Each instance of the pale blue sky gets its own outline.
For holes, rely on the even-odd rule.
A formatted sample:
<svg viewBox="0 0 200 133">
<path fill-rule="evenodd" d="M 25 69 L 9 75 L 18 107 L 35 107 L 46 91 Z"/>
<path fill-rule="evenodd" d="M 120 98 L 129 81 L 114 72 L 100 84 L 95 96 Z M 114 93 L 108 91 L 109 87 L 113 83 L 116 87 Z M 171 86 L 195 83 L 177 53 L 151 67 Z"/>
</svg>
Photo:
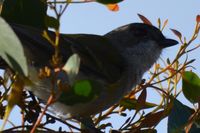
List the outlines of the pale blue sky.
<svg viewBox="0 0 200 133">
<path fill-rule="evenodd" d="M 192 35 L 192 30 L 195 24 L 196 15 L 200 13 L 200 0 L 126 0 L 119 4 L 121 9 L 117 12 L 113 12 L 109 11 L 106 7 L 97 3 L 81 4 L 76 4 L 70 5 L 65 13 L 62 18 L 61 25 L 61 32 L 66 33 L 83 33 L 98 34 L 102 35 L 119 26 L 135 22 L 141 22 L 137 15 L 139 13 L 145 16 L 151 20 L 153 24 L 157 25 L 157 20 L 159 17 L 164 21 L 165 19 L 169 19 L 169 23 L 164 31 L 165 36 L 171 38 L 177 39 L 169 29 L 170 28 L 179 29 L 187 39 Z M 169 55 L 172 59 L 178 49 L 178 46 L 175 47 L 164 50 L 162 57 L 166 59 Z M 200 75 L 200 54 L 199 56 L 200 49 L 196 50 L 191 56 L 197 59 L 194 65 L 197 69 L 196 72 Z M 167 121 L 166 119 L 160 123 L 157 127 L 159 133 L 167 133 Z M 148 96 L 149 101 L 157 102 L 160 100 L 156 97 L 155 93 L 149 92 L 149 98 Z M 19 113 L 15 110 L 9 120 L 14 120 Z M 113 118 L 113 124 L 117 127 L 121 119 Z M 182 95 L 178 98 L 186 104 L 188 104 L 187 100 L 184 99 Z M 200 43 L 200 41 L 197 42 Z"/>
</svg>

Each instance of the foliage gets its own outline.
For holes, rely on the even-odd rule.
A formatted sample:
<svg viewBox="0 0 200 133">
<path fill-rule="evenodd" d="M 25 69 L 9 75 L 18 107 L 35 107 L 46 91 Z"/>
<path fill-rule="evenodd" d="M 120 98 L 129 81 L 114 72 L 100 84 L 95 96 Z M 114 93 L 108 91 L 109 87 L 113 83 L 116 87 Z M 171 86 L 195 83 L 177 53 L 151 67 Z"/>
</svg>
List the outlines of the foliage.
<svg viewBox="0 0 200 133">
<path fill-rule="evenodd" d="M 0 46 L 0 55 L 9 65 L 9 66 L 17 71 L 21 74 L 23 74 L 27 76 L 28 72 L 27 64 L 23 49 L 21 45 L 21 43 L 18 38 L 7 23 L 1 17 L 0 20 L 0 41 L 1 39 Z"/>
<path fill-rule="evenodd" d="M 172 31 L 179 40 L 181 44 L 174 59 L 168 59 L 159 64 L 157 62 L 154 66 L 154 69 L 149 72 L 150 78 L 149 80 L 144 80 L 117 104 L 114 105 L 107 110 L 94 116 L 86 122 L 86 125 L 93 124 L 98 129 L 104 132 L 106 128 L 110 128 L 110 132 L 122 132 L 149 133 L 153 133 L 157 132 L 155 128 L 158 123 L 164 118 L 168 117 L 168 132 L 184 132 L 188 133 L 199 132 L 200 110 L 200 79 L 193 71 L 192 73 L 193 67 L 190 65 L 195 61 L 194 59 L 188 60 L 189 53 L 199 48 L 200 44 L 192 45 L 198 36 L 200 27 L 200 16 L 197 14 L 196 21 L 196 25 L 194 29 L 194 33 L 191 38 L 187 41 L 179 31 L 171 28 Z M 23 131 L 29 131 L 33 132 L 37 131 L 60 132 L 65 132 L 61 127 L 56 131 L 47 127 L 50 124 L 55 124 L 56 121 L 63 123 L 68 127 L 71 132 L 76 131 L 88 131 L 84 127 L 80 125 L 78 120 L 73 119 L 65 121 L 47 113 L 47 109 L 55 99 L 53 98 L 53 94 L 49 97 L 48 101 L 42 109 L 41 106 L 43 103 L 30 92 L 17 92 L 17 101 L 13 102 L 13 88 L 11 92 L 9 90 L 15 86 L 20 77 L 16 79 L 16 75 L 10 75 L 7 73 L 0 78 L 0 84 L 2 88 L 0 91 L 0 117 L 3 118 L 9 111 L 5 110 L 11 101 L 11 103 L 17 105 L 21 108 L 22 124 L 8 129 L 5 129 L 4 132 L 9 132 L 18 130 Z M 57 69 L 60 64 L 60 60 L 58 47 L 60 34 L 59 30 L 61 17 L 70 3 L 77 3 L 71 0 L 63 1 L 46 1 L 34 0 L 34 4 L 32 0 L 25 0 L 27 5 L 20 8 L 20 9 L 11 6 L 7 3 L 15 1 L 5 0 L 6 4 L 4 6 L 1 14 L 4 20 L 44 29 L 49 28 L 53 28 L 55 32 L 55 38 L 51 38 L 45 30 L 43 36 L 52 44 L 55 49 L 55 53 L 52 57 L 51 63 L 53 68 Z M 27 75 L 27 68 L 25 58 L 19 40 L 13 33 L 9 26 L 0 17 L 0 55 L 15 72 L 21 72 Z M 70 77 L 71 84 L 77 95 L 89 95 L 93 85 L 97 86 L 94 81 L 86 80 L 81 80 L 74 83 L 74 79 L 78 72 L 80 60 L 75 54 L 68 61 L 64 69 L 70 73 L 69 77 Z M 146 100 L 148 94 L 147 90 L 152 89 L 157 91 L 161 98 L 160 104 L 150 103 Z M 112 129 L 112 121 L 106 123 L 113 114 L 117 114 L 117 117 L 122 117 L 126 118 L 123 124 L 117 129 Z M 195 106 L 192 108 L 186 106 L 176 99 L 182 92 L 188 100 Z M 40 74 L 42 78 L 48 77 L 51 73 L 48 68 L 42 69 Z M 46 6 L 48 6 L 54 11 L 56 18 L 46 15 Z M 162 25 L 161 20 L 159 17 L 158 22 L 158 26 L 162 31 L 167 24 L 168 20 L 165 20 Z M 98 0 L 96 1 L 105 4 L 116 4 L 116 2 L 120 2 L 122 0 L 115 0 L 108 2 L 104 0 Z M 139 13 L 138 15 L 143 22 L 152 25 L 151 21 Z M 32 19 L 32 10 L 39 9 L 37 15 L 36 13 Z M 182 89 L 178 89 L 178 85 L 182 80 Z M 92 1 L 82 1 L 78 1 L 78 3 L 92 2 Z M 4 47 L 4 44 L 9 44 L 9 47 Z M 10 14 L 7 9 L 11 9 L 12 13 Z M 9 34 L 9 38 L 3 35 L 5 34 Z M 36 4 L 37 9 L 31 5 Z M 146 109 L 151 109 L 151 111 L 146 112 Z M 25 16 L 19 16 L 21 12 Z M 13 62 L 19 64 L 13 66 Z M 88 91 L 82 91 L 84 87 Z M 18 2 L 24 2 L 23 0 L 18 0 Z M 60 8 L 56 6 L 60 4 Z M 20 4 L 19 3 L 15 3 L 14 5 Z M 11 83 L 8 82 L 10 78 Z M 133 113 L 126 113 L 128 112 L 135 112 Z"/>
</svg>

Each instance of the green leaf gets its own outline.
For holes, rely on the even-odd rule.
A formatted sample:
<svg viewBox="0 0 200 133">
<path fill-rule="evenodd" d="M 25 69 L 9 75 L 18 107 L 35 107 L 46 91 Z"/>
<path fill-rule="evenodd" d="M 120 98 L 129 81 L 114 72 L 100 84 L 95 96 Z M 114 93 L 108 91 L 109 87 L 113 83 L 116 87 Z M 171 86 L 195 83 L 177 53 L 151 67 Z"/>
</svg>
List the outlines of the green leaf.
<svg viewBox="0 0 200 133">
<path fill-rule="evenodd" d="M 143 106 L 141 106 L 139 102 L 135 99 L 133 99 L 125 98 L 121 100 L 119 104 L 127 109 L 131 110 L 134 109 L 134 110 L 141 109 L 146 109 L 151 108 L 157 106 L 156 104 L 147 102 L 143 103 Z"/>
<path fill-rule="evenodd" d="M 95 0 L 98 2 L 102 4 L 114 4 L 124 1 L 122 0 Z"/>
<path fill-rule="evenodd" d="M 40 28 L 42 29 L 46 28 L 45 23 L 45 18 L 47 10 L 47 5 L 45 1 L 43 0 L 5 0 L 3 4 L 1 15 L 7 22 L 14 23 L 31 26 L 36 28 Z"/>
<path fill-rule="evenodd" d="M 20 74 L 24 74 L 26 77 L 28 74 L 28 68 L 27 63 L 21 43 L 18 38 L 7 23 L 0 17 L 0 51 L 0 55 L 12 69 L 20 73 Z"/>
<path fill-rule="evenodd" d="M 59 21 L 55 18 L 50 16 L 46 16 L 45 19 L 45 23 L 47 27 L 51 28 L 58 29 L 60 25 Z"/>
<path fill-rule="evenodd" d="M 98 97 L 102 89 L 102 84 L 97 81 L 93 80 L 77 80 L 73 85 L 73 86 L 66 91 L 63 91 L 58 101 L 64 104 L 68 105 L 72 105 L 76 104 L 85 103 L 89 102 Z"/>
<path fill-rule="evenodd" d="M 200 79 L 196 74 L 192 72 L 187 71 L 183 73 L 182 84 L 183 93 L 184 95 L 190 102 L 195 103 L 200 101 Z"/>
<path fill-rule="evenodd" d="M 190 116 L 191 116 L 194 111 L 193 109 L 189 108 L 189 107 L 184 105 L 179 101 L 175 99 L 174 102 L 174 104 L 170 114 L 169 113 L 168 122 L 168 133 L 185 133 L 184 131 L 184 127 L 188 121 Z M 200 132 L 200 128 L 197 128 L 195 124 L 193 124 L 191 129 L 189 133 L 195 133 Z"/>
<path fill-rule="evenodd" d="M 72 54 L 74 55 L 70 56 L 66 64 L 64 65 L 63 70 L 67 72 L 69 79 L 70 84 L 72 85 L 74 82 L 74 80 L 79 71 L 80 63 L 80 58 L 78 54 Z"/>
<path fill-rule="evenodd" d="M 76 82 L 74 86 L 74 90 L 75 94 L 82 96 L 88 97 L 90 94 L 92 90 L 92 87 L 89 81 L 85 80 L 81 80 L 77 82 Z"/>
</svg>

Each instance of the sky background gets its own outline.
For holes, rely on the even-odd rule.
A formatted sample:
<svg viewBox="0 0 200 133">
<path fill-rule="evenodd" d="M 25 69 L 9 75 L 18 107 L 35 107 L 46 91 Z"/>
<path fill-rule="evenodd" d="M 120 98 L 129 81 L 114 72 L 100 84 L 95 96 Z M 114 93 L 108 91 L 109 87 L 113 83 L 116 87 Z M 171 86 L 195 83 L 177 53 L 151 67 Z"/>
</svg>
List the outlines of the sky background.
<svg viewBox="0 0 200 133">
<path fill-rule="evenodd" d="M 108 32 L 117 27 L 131 23 L 137 22 L 141 22 L 137 15 L 137 13 L 141 14 L 145 16 L 155 25 L 157 25 L 157 19 L 161 18 L 162 22 L 168 18 L 169 22 L 167 26 L 163 32 L 166 37 L 170 38 L 177 39 L 175 35 L 168 28 L 173 28 L 178 30 L 187 38 L 191 37 L 195 24 L 196 15 L 200 13 L 200 0 L 126 0 L 119 4 L 120 8 L 119 12 L 113 12 L 109 11 L 106 7 L 97 3 L 77 4 L 73 4 L 69 6 L 65 13 L 62 17 L 61 22 L 61 33 L 80 33 L 97 34 L 102 35 Z M 166 59 L 168 57 L 172 59 L 177 51 L 179 46 L 174 46 L 163 51 L 162 58 Z M 193 57 L 197 60 L 193 64 L 196 68 L 195 72 L 200 75 L 200 48 L 191 55 L 188 56 Z M 164 119 L 156 128 L 158 131 L 158 133 L 167 133 L 167 119 Z M 159 98 L 152 92 L 148 92 L 148 101 L 153 102 L 158 102 Z M 123 119 L 119 118 L 113 118 L 112 121 L 115 127 L 117 127 Z M 187 100 L 186 101 L 181 94 L 178 99 L 185 104 L 191 104 Z M 15 109 L 11 115 L 10 120 L 15 120 L 15 116 L 19 114 Z M 200 41 L 199 36 L 198 38 L 198 44 Z"/>
</svg>

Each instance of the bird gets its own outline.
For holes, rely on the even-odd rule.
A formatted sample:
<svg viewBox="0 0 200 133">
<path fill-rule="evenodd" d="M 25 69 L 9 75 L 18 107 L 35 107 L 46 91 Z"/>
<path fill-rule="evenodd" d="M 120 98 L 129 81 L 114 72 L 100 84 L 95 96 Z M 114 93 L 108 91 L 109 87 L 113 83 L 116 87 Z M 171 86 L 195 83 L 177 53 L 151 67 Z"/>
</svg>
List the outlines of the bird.
<svg viewBox="0 0 200 133">
<path fill-rule="evenodd" d="M 122 98 L 132 90 L 135 86 L 141 82 L 143 74 L 150 69 L 152 65 L 156 62 L 162 53 L 163 49 L 178 44 L 177 40 L 166 38 L 159 29 L 154 26 L 142 23 L 131 23 L 117 28 L 103 35 L 81 34 L 60 34 L 59 39 L 59 55 L 61 59 L 60 67 L 64 66 L 67 61 L 73 54 L 77 54 L 80 59 L 80 64 L 79 71 L 75 79 L 74 83 L 82 83 L 86 86 L 91 86 L 90 90 L 87 95 L 80 95 L 75 93 L 76 89 L 69 89 L 64 85 L 69 84 L 69 78 L 65 71 L 55 72 L 51 62 L 52 56 L 55 52 L 55 48 L 51 45 L 49 41 L 42 36 L 43 30 L 42 30 L 28 26 L 12 23 L 9 24 L 21 42 L 28 62 L 29 75 L 28 78 L 33 84 L 25 84 L 25 89 L 33 93 L 37 97 L 43 101 L 47 101 L 53 89 L 56 97 L 56 101 L 50 105 L 48 111 L 54 114 L 58 117 L 64 119 L 75 116 L 81 117 L 85 117 L 97 114 L 107 109 L 118 102 Z M 40 69 L 47 66 L 48 66 L 52 72 L 57 74 L 56 79 L 51 76 L 46 78 L 40 78 L 38 75 Z M 64 87 L 64 91 L 60 92 L 58 84 L 52 85 L 52 79 L 59 81 Z M 51 31 L 48 31 L 49 36 L 53 38 L 55 37 L 55 33 Z M 85 91 L 83 86 L 82 88 L 83 94 Z M 3 66 L 1 61 L 0 65 Z"/>
</svg>

